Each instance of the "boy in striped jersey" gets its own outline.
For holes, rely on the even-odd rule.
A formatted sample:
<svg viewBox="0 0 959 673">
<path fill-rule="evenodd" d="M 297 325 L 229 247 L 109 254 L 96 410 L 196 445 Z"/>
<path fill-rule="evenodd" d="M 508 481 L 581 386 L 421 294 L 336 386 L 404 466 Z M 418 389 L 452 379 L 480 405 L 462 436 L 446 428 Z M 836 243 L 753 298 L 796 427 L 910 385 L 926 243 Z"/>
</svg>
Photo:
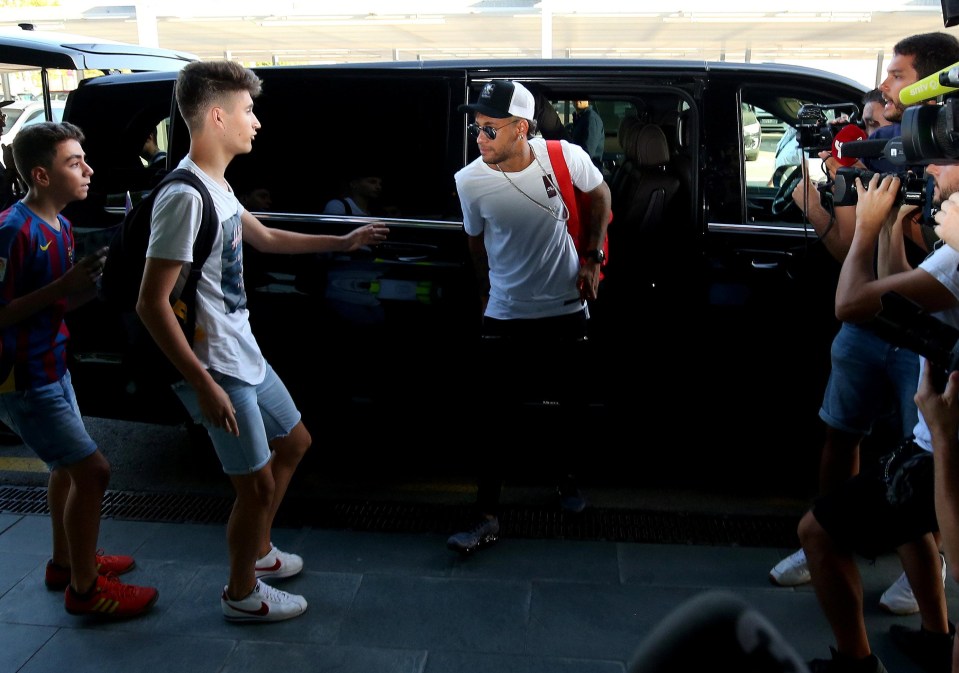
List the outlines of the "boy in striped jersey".
<svg viewBox="0 0 959 673">
<path fill-rule="evenodd" d="M 53 555 L 46 568 L 45 583 L 52 590 L 65 591 L 65 609 L 72 614 L 90 614 L 108 617 L 133 617 L 146 611 L 157 601 L 157 589 L 121 583 L 115 576 L 133 569 L 134 561 L 130 556 L 107 556 L 97 550 L 101 505 L 110 477 L 110 465 L 86 431 L 73 390 L 65 352 L 69 334 L 64 318 L 66 312 L 94 297 L 107 250 L 102 249 L 76 262 L 72 225 L 60 213 L 68 203 L 86 198 L 93 169 L 85 162 L 80 128 L 68 123 L 45 122 L 24 128 L 13 143 L 14 162 L 29 188 L 24 198 L 0 213 L 0 417 L 50 468 L 47 494 L 53 537 Z"/>
</svg>

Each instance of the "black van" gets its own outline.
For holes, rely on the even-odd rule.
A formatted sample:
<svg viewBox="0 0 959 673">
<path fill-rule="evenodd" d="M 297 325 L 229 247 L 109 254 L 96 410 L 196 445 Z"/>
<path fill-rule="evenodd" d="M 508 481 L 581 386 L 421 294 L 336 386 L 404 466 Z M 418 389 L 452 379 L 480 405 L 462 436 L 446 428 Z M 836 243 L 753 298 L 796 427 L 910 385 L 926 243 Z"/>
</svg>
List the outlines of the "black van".
<svg viewBox="0 0 959 673">
<path fill-rule="evenodd" d="M 386 244 L 349 254 L 282 256 L 245 251 L 245 280 L 255 334 L 266 356 L 287 382 L 319 444 L 334 452 L 413 453 L 437 463 L 465 453 L 477 456 L 470 425 L 485 421 L 466 408 L 467 390 L 479 386 L 495 396 L 498 383 L 474 368 L 480 309 L 454 186 L 453 173 L 478 155 L 456 106 L 473 99 L 490 78 L 520 79 L 536 96 L 539 128 L 546 137 L 568 137 L 575 100 L 589 99 L 604 120 L 606 137 L 603 167 L 614 198 L 608 273 L 591 311 L 592 403 L 589 418 L 553 416 L 531 404 L 502 439 L 518 459 L 538 460 L 556 451 L 577 451 L 591 467 L 658 483 L 728 488 L 813 489 L 822 437 L 817 414 L 829 369 L 829 345 L 837 327 L 832 302 L 839 268 L 788 197 L 801 171 L 775 165 L 776 146 L 804 103 L 843 104 L 860 101 L 864 86 L 824 72 L 786 65 L 653 61 L 500 60 L 253 68 L 265 83 L 254 109 L 262 124 L 251 154 L 234 159 L 226 178 L 254 213 L 268 226 L 337 234 L 375 218 L 387 220 L 392 232 Z M 172 97 L 176 73 L 138 73 L 85 80 L 68 98 L 65 116 L 86 132 L 85 149 L 95 172 L 88 200 L 67 209 L 77 229 L 78 249 L 98 244 L 120 219 L 128 193 L 134 200 L 185 155 L 189 136 Z M 85 414 L 146 420 L 182 420 L 174 399 L 141 399 L 122 372 L 122 330 L 95 303 L 70 316 L 74 380 Z M 382 178 L 381 210 L 372 214 L 325 215 L 324 206 L 358 170 Z M 743 149 L 744 108 L 782 125 L 764 125 L 757 157 Z M 164 167 L 148 166 L 138 152 L 151 129 L 167 153 Z M 585 436 L 587 445 L 567 445 L 576 436 Z"/>
</svg>

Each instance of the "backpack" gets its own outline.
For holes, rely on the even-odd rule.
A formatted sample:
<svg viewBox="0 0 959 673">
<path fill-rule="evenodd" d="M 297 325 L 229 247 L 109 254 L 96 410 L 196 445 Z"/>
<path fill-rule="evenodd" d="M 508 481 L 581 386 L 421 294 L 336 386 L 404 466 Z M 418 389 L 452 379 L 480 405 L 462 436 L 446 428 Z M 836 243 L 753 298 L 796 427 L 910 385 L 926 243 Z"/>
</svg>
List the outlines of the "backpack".
<svg viewBox="0 0 959 673">
<path fill-rule="evenodd" d="M 344 198 L 337 198 L 333 200 L 343 203 L 344 209 L 344 214 L 348 216 L 353 215 L 352 208 L 348 200 Z"/>
<path fill-rule="evenodd" d="M 563 199 L 569 211 L 569 217 L 567 221 L 567 228 L 577 251 L 582 259 L 588 245 L 588 232 L 583 221 L 589 218 L 592 199 L 589 194 L 580 190 L 573 185 L 569 171 L 559 140 L 546 140 L 547 150 L 558 184 Z M 609 239 L 607 234 L 602 246 L 604 258 L 600 268 L 600 280 L 605 277 L 603 269 L 609 261 Z M 613 215 L 611 210 L 609 222 L 612 222 Z"/>
<path fill-rule="evenodd" d="M 124 354 L 124 364 L 135 387 L 139 392 L 159 385 L 168 388 L 171 383 L 182 379 L 181 374 L 162 352 L 136 314 L 136 305 L 146 261 L 146 255 L 150 234 L 153 206 L 158 192 L 168 183 L 176 181 L 186 182 L 200 193 L 203 203 L 203 211 L 201 225 L 193 246 L 193 259 L 187 280 L 179 296 L 170 298 L 175 313 L 189 343 L 193 345 L 196 322 L 195 302 L 197 286 L 202 273 L 202 267 L 211 253 L 216 230 L 217 218 L 213 198 L 200 178 L 188 169 L 177 169 L 169 173 L 134 206 L 130 208 L 111 239 L 100 282 L 99 295 L 109 310 L 119 315 L 126 329 L 127 342 Z"/>
</svg>

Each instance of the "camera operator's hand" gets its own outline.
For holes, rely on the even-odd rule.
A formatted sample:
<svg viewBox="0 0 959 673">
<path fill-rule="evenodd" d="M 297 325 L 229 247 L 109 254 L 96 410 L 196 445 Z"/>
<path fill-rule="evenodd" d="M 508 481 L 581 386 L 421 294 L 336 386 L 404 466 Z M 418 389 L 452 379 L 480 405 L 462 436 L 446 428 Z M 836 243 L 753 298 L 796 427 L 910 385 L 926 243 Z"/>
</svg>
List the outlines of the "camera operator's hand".
<svg viewBox="0 0 959 673">
<path fill-rule="evenodd" d="M 936 235 L 952 248 L 959 251 L 959 192 L 954 192 L 950 197 L 942 202 L 939 211 L 933 216 L 936 223 L 934 229 Z"/>
<path fill-rule="evenodd" d="M 822 236 L 824 232 L 829 226 L 832 215 L 823 207 L 821 196 L 818 189 L 814 186 L 810 177 L 806 175 L 803 181 L 798 182 L 791 195 L 792 200 L 800 210 L 804 213 L 818 235 Z"/>
<path fill-rule="evenodd" d="M 823 164 L 830 180 L 835 180 L 836 172 L 841 165 L 838 160 L 834 157 L 830 151 L 822 151 L 818 153 L 819 158 L 823 160 Z"/>
<path fill-rule="evenodd" d="M 819 152 L 818 157 L 823 160 L 825 169 L 830 179 L 835 180 L 837 171 L 842 165 L 837 158 L 832 155 L 832 152 L 827 150 Z M 858 158 L 852 166 L 862 170 L 866 170 L 865 166 Z"/>
<path fill-rule="evenodd" d="M 917 392 L 914 399 L 933 436 L 933 441 L 956 442 L 959 435 L 959 373 L 955 371 L 950 372 L 944 390 L 940 392 L 936 387 L 934 382 L 933 367 L 928 361 L 923 359 L 923 372 Z"/>
<path fill-rule="evenodd" d="M 855 178 L 855 184 L 857 192 L 856 223 L 857 234 L 861 230 L 865 233 L 877 234 L 888 218 L 895 218 L 898 214 L 898 208 L 893 207 L 896 199 L 899 194 L 900 181 L 897 176 L 888 174 L 881 177 L 878 173 L 873 175 L 869 182 L 868 189 L 863 185 L 860 177 Z"/>
</svg>

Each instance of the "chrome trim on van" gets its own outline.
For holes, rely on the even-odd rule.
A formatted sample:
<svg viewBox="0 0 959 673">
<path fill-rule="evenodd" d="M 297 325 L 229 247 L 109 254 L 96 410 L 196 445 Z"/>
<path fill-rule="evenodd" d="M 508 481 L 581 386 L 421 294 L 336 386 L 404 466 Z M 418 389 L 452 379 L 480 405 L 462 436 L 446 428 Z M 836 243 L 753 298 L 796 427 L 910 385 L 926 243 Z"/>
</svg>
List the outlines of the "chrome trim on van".
<svg viewBox="0 0 959 673">
<path fill-rule="evenodd" d="M 716 223 L 711 222 L 707 225 L 709 233 L 764 235 L 791 236 L 799 238 L 818 237 L 811 225 L 804 227 L 797 225 L 751 224 L 727 223 Z"/>
<path fill-rule="evenodd" d="M 405 228 L 416 228 L 437 229 L 453 231 L 463 231 L 463 222 L 457 221 L 414 219 L 404 218 L 400 219 L 371 217 L 342 216 L 318 214 L 297 213 L 251 212 L 255 217 L 265 224 L 271 221 L 284 222 L 325 224 L 330 223 L 346 223 L 358 225 L 363 225 L 375 222 L 382 223 L 390 227 Z M 104 210 L 109 213 L 123 217 L 125 210 L 123 206 L 108 206 Z"/>
</svg>

